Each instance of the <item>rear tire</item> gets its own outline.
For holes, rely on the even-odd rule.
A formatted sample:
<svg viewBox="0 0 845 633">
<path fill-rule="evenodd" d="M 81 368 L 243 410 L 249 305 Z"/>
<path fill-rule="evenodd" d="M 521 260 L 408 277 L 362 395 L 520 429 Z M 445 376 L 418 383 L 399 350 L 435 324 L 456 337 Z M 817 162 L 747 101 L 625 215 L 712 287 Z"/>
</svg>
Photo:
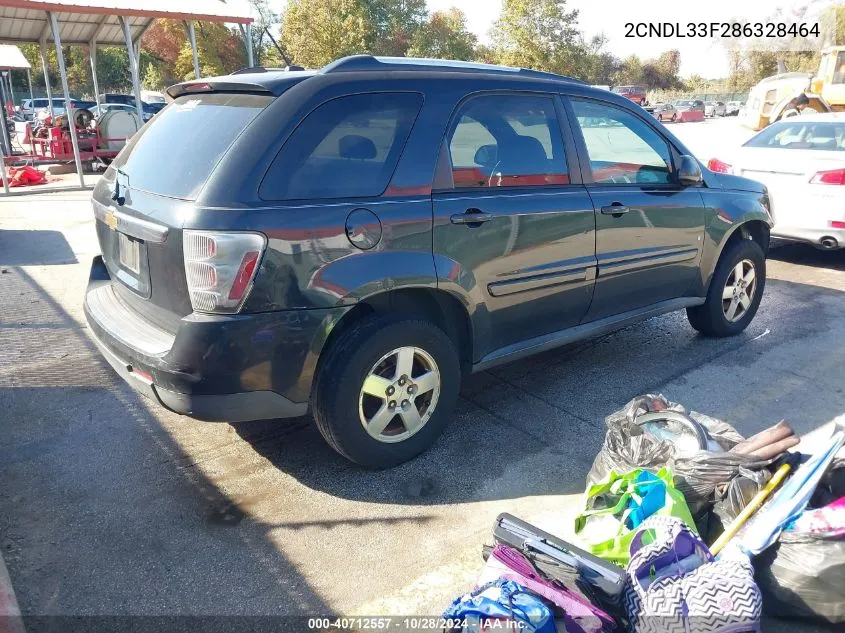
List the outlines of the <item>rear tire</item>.
<svg viewBox="0 0 845 633">
<path fill-rule="evenodd" d="M 368 468 L 378 469 L 391 467 L 411 459 L 427 449 L 436 439 L 452 416 L 459 392 L 461 373 L 457 350 L 450 338 L 431 322 L 412 317 L 375 315 L 362 320 L 340 336 L 326 353 L 317 377 L 312 397 L 313 414 L 319 431 L 331 447 L 351 461 Z M 436 389 L 425 390 L 436 381 Z M 387 425 L 378 431 L 380 423 Z"/>
<path fill-rule="evenodd" d="M 752 321 L 759 307 L 765 287 L 766 273 L 765 255 L 759 244 L 752 240 L 743 239 L 728 247 L 722 254 L 710 283 L 705 303 L 699 306 L 687 308 L 687 316 L 692 327 L 706 336 L 719 337 L 733 336 L 742 332 Z M 742 266 L 742 275 L 739 271 Z"/>
</svg>

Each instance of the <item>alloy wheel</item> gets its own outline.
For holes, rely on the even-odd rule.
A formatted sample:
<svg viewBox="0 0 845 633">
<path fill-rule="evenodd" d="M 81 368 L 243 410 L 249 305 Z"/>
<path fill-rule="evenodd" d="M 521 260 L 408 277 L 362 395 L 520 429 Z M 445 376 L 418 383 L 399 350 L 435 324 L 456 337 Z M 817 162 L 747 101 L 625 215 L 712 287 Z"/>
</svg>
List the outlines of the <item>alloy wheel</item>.
<svg viewBox="0 0 845 633">
<path fill-rule="evenodd" d="M 394 443 L 403 441 L 420 431 L 432 416 L 439 398 L 441 386 L 440 373 L 433 357 L 424 350 L 416 347 L 401 347 L 386 354 L 377 361 L 368 373 L 361 388 L 359 398 L 359 420 L 371 437 L 381 442 Z"/>
<path fill-rule="evenodd" d="M 722 296 L 722 304 L 723 312 L 728 322 L 735 322 L 741 319 L 752 305 L 756 288 L 756 272 L 753 262 L 747 259 L 743 259 L 734 266 L 727 278 Z"/>
</svg>

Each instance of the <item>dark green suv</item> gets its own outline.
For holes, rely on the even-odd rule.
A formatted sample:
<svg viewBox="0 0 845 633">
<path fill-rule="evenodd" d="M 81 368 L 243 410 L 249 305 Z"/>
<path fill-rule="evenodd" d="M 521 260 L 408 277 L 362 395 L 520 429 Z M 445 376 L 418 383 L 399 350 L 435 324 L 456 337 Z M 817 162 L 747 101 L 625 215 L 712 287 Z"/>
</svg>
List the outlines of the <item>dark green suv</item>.
<svg viewBox="0 0 845 633">
<path fill-rule="evenodd" d="M 747 179 L 708 171 L 659 123 L 627 99 L 565 77 L 527 70 L 454 62 L 357 56 L 340 60 L 316 72 L 255 72 L 180 84 L 168 90 L 173 102 L 131 140 L 99 183 L 92 197 L 102 256 L 95 259 L 84 304 L 90 328 L 106 358 L 130 384 L 169 409 L 201 419 L 234 421 L 299 416 L 311 411 L 325 440 L 348 459 L 373 468 L 397 464 L 428 448 L 452 416 L 462 376 L 674 310 L 686 309 L 692 326 L 708 336 L 728 336 L 742 331 L 754 316 L 763 295 L 771 214 L 765 187 Z"/>
</svg>

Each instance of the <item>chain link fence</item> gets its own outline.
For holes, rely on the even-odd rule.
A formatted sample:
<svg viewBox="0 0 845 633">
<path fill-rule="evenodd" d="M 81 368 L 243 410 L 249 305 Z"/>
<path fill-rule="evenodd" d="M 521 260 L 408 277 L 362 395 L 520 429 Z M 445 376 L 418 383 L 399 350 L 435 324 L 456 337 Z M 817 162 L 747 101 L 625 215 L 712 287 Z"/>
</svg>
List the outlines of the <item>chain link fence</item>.
<svg viewBox="0 0 845 633">
<path fill-rule="evenodd" d="M 679 100 L 688 100 L 717 101 L 725 102 L 736 101 L 744 103 L 747 100 L 748 92 L 710 92 L 656 90 L 649 92 L 647 98 L 650 103 L 664 102 L 673 103 Z"/>
</svg>

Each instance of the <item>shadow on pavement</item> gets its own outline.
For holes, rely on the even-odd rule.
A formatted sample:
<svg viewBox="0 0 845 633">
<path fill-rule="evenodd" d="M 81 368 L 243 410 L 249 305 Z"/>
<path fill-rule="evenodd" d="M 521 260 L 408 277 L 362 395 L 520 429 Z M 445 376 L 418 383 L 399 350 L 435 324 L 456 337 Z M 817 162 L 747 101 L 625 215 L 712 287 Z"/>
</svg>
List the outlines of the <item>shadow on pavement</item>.
<svg viewBox="0 0 845 633">
<path fill-rule="evenodd" d="M 795 264 L 828 268 L 845 271 L 845 250 L 836 250 L 828 251 L 819 249 L 807 244 L 799 243 L 777 242 L 772 244 L 768 254 L 769 259 Z"/>
<path fill-rule="evenodd" d="M 140 400 L 99 358 L 92 344 L 68 314 L 22 269 L 11 269 L 0 277 L 0 295 L 15 298 L 14 305 L 0 305 L 0 530 L 0 544 L 30 631 L 70 629 L 60 616 L 99 616 L 76 624 L 87 631 L 115 629 L 130 623 L 111 616 L 310 615 L 332 613 L 319 595 L 309 587 L 300 571 L 268 540 L 268 527 L 240 513 L 231 499 L 207 479 Z M 199 630 L 188 620 L 162 618 L 149 623 L 157 630 Z M 224 630 L 255 630 L 256 621 L 229 620 Z"/>
<path fill-rule="evenodd" d="M 63 234 L 59 231 L 51 230 L 0 230 L 0 265 L 17 266 L 42 265 L 75 264 L 77 260 L 71 248 Z"/>
</svg>

